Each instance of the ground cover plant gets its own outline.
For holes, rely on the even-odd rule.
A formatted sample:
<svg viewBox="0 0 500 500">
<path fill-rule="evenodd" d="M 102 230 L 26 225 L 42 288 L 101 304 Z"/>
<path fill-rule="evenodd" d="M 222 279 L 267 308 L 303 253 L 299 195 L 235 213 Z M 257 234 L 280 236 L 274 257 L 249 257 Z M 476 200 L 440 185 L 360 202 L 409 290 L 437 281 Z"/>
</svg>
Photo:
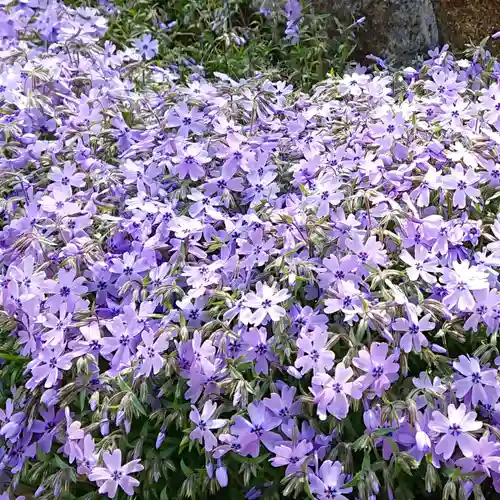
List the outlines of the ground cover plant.
<svg viewBox="0 0 500 500">
<path fill-rule="evenodd" d="M 307 498 L 325 500 L 392 498 L 494 498 L 500 486 L 498 347 L 500 242 L 499 191 L 500 65 L 482 46 L 468 59 L 455 59 L 446 47 L 431 52 L 422 67 L 395 72 L 357 67 L 342 76 L 332 76 L 306 94 L 285 81 L 263 78 L 235 79 L 217 71 L 209 81 L 195 71 L 188 77 L 151 61 L 157 40 L 147 37 L 123 50 L 104 40 L 108 21 L 96 10 L 32 0 L 2 4 L 0 67 L 1 212 L 0 233 L 0 466 L 4 491 L 0 499 L 197 498 Z"/>
<path fill-rule="evenodd" d="M 150 54 L 164 66 L 170 66 L 183 78 L 194 71 L 210 77 L 216 72 L 223 72 L 235 77 L 251 77 L 258 73 L 285 79 L 303 88 L 310 88 L 312 84 L 320 82 L 333 67 L 339 73 L 343 72 L 355 47 L 356 33 L 361 28 L 363 20 L 354 20 L 350 26 L 343 26 L 329 16 L 315 12 L 310 2 L 300 2 L 296 0 L 156 0 L 119 0 L 115 2 L 84 0 L 69 0 L 70 5 L 97 7 L 108 20 L 108 29 L 104 37 L 121 48 L 127 47 L 145 36 L 153 39 Z M 331 29 L 337 22 L 338 30 Z"/>
</svg>

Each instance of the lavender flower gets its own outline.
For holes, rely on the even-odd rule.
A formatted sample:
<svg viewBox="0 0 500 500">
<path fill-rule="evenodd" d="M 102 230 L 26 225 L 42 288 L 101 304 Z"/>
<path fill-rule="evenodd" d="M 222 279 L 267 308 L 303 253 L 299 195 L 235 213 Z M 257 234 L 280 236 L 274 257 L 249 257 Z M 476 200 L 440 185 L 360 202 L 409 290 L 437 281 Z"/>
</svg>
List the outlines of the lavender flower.
<svg viewBox="0 0 500 500">
<path fill-rule="evenodd" d="M 107 494 L 109 498 L 113 498 L 116 494 L 118 486 L 128 495 L 134 495 L 134 488 L 140 484 L 138 480 L 130 476 L 131 473 L 139 472 L 144 469 L 139 460 L 134 460 L 122 465 L 122 454 L 120 449 L 116 449 L 111 453 L 106 450 L 103 454 L 103 459 L 105 467 L 94 467 L 88 477 L 92 481 L 100 482 L 99 493 L 103 494 Z"/>
<path fill-rule="evenodd" d="M 429 428 L 433 431 L 439 434 L 443 434 L 439 440 L 436 447 L 436 452 L 443 455 L 444 459 L 449 459 L 452 455 L 457 444 L 466 457 L 473 454 L 475 445 L 475 439 L 468 433 L 479 430 L 482 426 L 482 422 L 476 420 L 477 413 L 473 412 L 467 412 L 466 406 L 462 403 L 458 408 L 452 404 L 448 405 L 448 417 L 444 416 L 441 412 L 435 410 L 432 414 L 432 419 L 429 423 Z"/>
<path fill-rule="evenodd" d="M 364 389 L 372 388 L 380 398 L 383 392 L 389 388 L 392 382 L 398 378 L 399 364 L 395 362 L 398 358 L 396 354 L 392 354 L 387 357 L 389 346 L 385 343 L 373 342 L 369 352 L 365 349 L 361 350 L 358 357 L 353 359 L 353 364 L 358 368 L 367 373 L 356 380 L 362 385 Z"/>
<path fill-rule="evenodd" d="M 157 54 L 159 45 L 157 40 L 153 40 L 151 34 L 145 34 L 142 38 L 134 41 L 135 46 L 141 55 L 145 59 L 152 59 Z"/>
<path fill-rule="evenodd" d="M 208 400 L 204 405 L 201 416 L 196 407 L 193 406 L 189 416 L 190 420 L 195 423 L 197 427 L 190 433 L 190 438 L 203 442 L 206 450 L 211 451 L 217 444 L 217 439 L 210 430 L 213 429 L 218 429 L 222 427 L 226 424 L 226 420 L 222 419 L 211 419 L 217 409 L 217 405 Z"/>
<path fill-rule="evenodd" d="M 346 494 L 352 493 L 352 488 L 348 487 L 344 487 L 346 480 L 346 476 L 342 471 L 342 466 L 340 462 L 332 462 L 331 460 L 327 460 L 322 463 L 317 474 L 309 473 L 308 479 L 309 479 L 311 491 L 321 500 L 328 500 L 332 499 L 337 500 L 347 500 Z"/>
<path fill-rule="evenodd" d="M 307 460 L 309 452 L 313 450 L 313 445 L 302 439 L 297 445 L 279 445 L 274 448 L 275 457 L 271 458 L 271 464 L 275 467 L 287 466 L 285 472 L 287 475 L 301 470 L 304 462 Z"/>
</svg>

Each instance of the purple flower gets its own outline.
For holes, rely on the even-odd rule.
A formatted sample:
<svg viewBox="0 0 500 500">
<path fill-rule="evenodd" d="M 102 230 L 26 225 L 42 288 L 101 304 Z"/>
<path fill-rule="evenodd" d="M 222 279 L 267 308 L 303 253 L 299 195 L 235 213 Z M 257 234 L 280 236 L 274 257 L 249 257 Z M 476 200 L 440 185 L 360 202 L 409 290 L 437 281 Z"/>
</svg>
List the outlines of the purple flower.
<svg viewBox="0 0 500 500">
<path fill-rule="evenodd" d="M 351 255 L 347 255 L 339 260 L 336 256 L 333 254 L 323 260 L 323 264 L 326 268 L 326 272 L 322 272 L 319 276 L 320 280 L 320 284 L 323 288 L 327 288 L 332 284 L 338 285 L 341 281 L 352 282 L 356 282 L 357 278 L 353 272 L 356 268 L 357 260 L 355 256 Z"/>
<path fill-rule="evenodd" d="M 359 291 L 354 282 L 350 281 L 342 281 L 337 284 L 337 289 L 336 294 L 337 298 L 333 299 L 330 298 L 325 300 L 325 312 L 329 314 L 340 311 L 344 314 L 345 320 L 349 325 L 358 318 L 358 314 L 362 312 L 362 304 Z"/>
<path fill-rule="evenodd" d="M 256 292 L 251 292 L 247 293 L 243 301 L 243 305 L 255 310 L 250 319 L 251 324 L 258 326 L 268 317 L 273 321 L 279 321 L 280 318 L 286 315 L 285 308 L 277 305 L 291 298 L 288 290 L 284 289 L 278 291 L 275 283 L 271 287 L 264 283 L 258 282 L 256 286 Z"/>
<path fill-rule="evenodd" d="M 255 369 L 256 373 L 268 373 L 269 366 L 268 362 L 276 362 L 277 358 L 272 351 L 272 347 L 274 340 L 273 336 L 267 340 L 267 333 L 266 329 L 261 327 L 262 328 L 250 328 L 248 331 L 244 332 L 241 338 L 244 342 L 242 349 L 246 351 L 245 358 L 248 360 L 255 361 Z"/>
<path fill-rule="evenodd" d="M 0 429 L 0 435 L 14 442 L 18 439 L 17 438 L 23 427 L 23 423 L 25 419 L 25 416 L 23 412 L 18 412 L 14 413 L 14 404 L 12 399 L 7 399 L 6 404 L 6 410 L 0 409 L 0 422 L 2 423 L 2 427 Z"/>
<path fill-rule="evenodd" d="M 133 319 L 126 324 L 123 317 L 116 317 L 106 325 L 107 329 L 111 332 L 112 337 L 104 337 L 101 341 L 102 347 L 100 352 L 104 356 L 110 357 L 112 353 L 111 362 L 113 367 L 117 367 L 121 364 L 128 364 L 134 351 L 134 341 L 144 327 L 138 321 Z"/>
<path fill-rule="evenodd" d="M 392 382 L 398 379 L 399 364 L 395 362 L 399 358 L 395 353 L 387 357 L 389 346 L 385 343 L 373 342 L 370 347 L 370 351 L 363 349 L 359 352 L 358 357 L 353 359 L 353 364 L 358 368 L 367 373 L 356 380 L 362 385 L 365 390 L 372 388 L 377 396 L 382 396 L 382 393 L 389 388 Z"/>
<path fill-rule="evenodd" d="M 415 245 L 415 257 L 412 257 L 406 249 L 403 249 L 400 255 L 401 260 L 409 266 L 406 271 L 410 280 L 417 282 L 420 277 L 427 283 L 432 284 L 436 282 L 437 280 L 433 273 L 435 273 L 439 271 L 438 259 L 428 251 L 421 245 Z"/>
<path fill-rule="evenodd" d="M 94 467 L 92 471 L 88 476 L 89 480 L 97 482 L 100 486 L 99 493 L 103 494 L 107 494 L 109 498 L 113 498 L 116 494 L 118 486 L 128 495 L 133 495 L 135 487 L 139 486 L 140 482 L 129 475 L 133 473 L 142 471 L 145 468 L 140 464 L 140 460 L 134 460 L 122 465 L 122 454 L 120 449 L 116 449 L 111 453 L 105 450 L 103 454 L 103 459 L 105 467 Z"/>
<path fill-rule="evenodd" d="M 450 403 L 447 408 L 448 417 L 444 416 L 440 411 L 432 411 L 432 419 L 429 423 L 429 428 L 436 433 L 442 435 L 436 447 L 436 452 L 443 455 L 444 459 L 447 460 L 451 457 L 457 444 L 466 457 L 473 455 L 475 444 L 475 439 L 468 433 L 479 430 L 482 426 L 482 422 L 475 421 L 477 414 L 474 412 L 467 412 L 466 406 L 462 403 L 458 408 Z"/>
<path fill-rule="evenodd" d="M 77 470 L 78 474 L 83 474 L 88 476 L 91 474 L 98 462 L 98 457 L 95 451 L 95 444 L 93 439 L 90 434 L 86 434 L 83 440 L 82 455 L 78 461 L 78 465 Z"/>
<path fill-rule="evenodd" d="M 480 176 L 471 169 L 464 173 L 463 167 L 458 163 L 449 175 L 443 177 L 443 185 L 448 189 L 454 190 L 453 199 L 453 205 L 459 208 L 465 208 L 468 197 L 469 199 L 476 203 L 481 192 L 474 185 L 479 181 Z"/>
<path fill-rule="evenodd" d="M 275 415 L 285 420 L 291 417 L 298 415 L 301 405 L 299 401 L 294 401 L 296 391 L 296 387 L 289 387 L 284 384 L 281 387 L 281 396 L 276 393 L 272 393 L 270 397 L 263 400 L 264 405 Z"/>
<path fill-rule="evenodd" d="M 82 460 L 83 454 L 80 444 L 84 438 L 85 434 L 81 427 L 81 422 L 72 420 L 69 408 L 65 406 L 66 428 L 66 437 L 64 445 L 62 449 L 68 457 L 70 464 L 76 460 Z"/>
<path fill-rule="evenodd" d="M 446 307 L 451 308 L 456 307 L 461 311 L 472 311 L 474 307 L 475 303 L 474 297 L 471 292 L 474 291 L 488 289 L 489 285 L 487 280 L 488 276 L 485 272 L 480 271 L 477 266 L 470 266 L 470 262 L 466 261 L 460 263 L 456 261 L 452 264 L 453 270 L 446 268 L 442 270 L 443 275 L 441 280 L 446 287 L 448 293 L 443 302 Z"/>
<path fill-rule="evenodd" d="M 176 108 L 172 108 L 168 114 L 168 127 L 178 127 L 178 135 L 182 137 L 187 137 L 190 131 L 198 135 L 203 133 L 205 127 L 203 119 L 204 114 L 194 107 L 190 109 L 185 102 L 181 102 Z M 189 145 L 185 148 L 182 142 L 179 142 L 177 150 L 179 155 L 183 149 L 192 151 L 188 154 L 194 153 L 192 156 L 194 157 L 201 153 L 200 158 L 207 159 L 209 162 L 207 153 L 200 144 L 193 144 Z"/>
<path fill-rule="evenodd" d="M 65 353 L 65 343 L 58 346 L 47 346 L 42 349 L 37 357 L 28 363 L 27 368 L 31 370 L 32 377 L 26 385 L 29 389 L 35 387 L 44 381 L 44 387 L 51 388 L 57 383 L 61 376 L 61 371 L 66 371 L 70 369 L 72 365 L 72 361 L 75 356 L 75 353 Z"/>
<path fill-rule="evenodd" d="M 480 472 L 490 477 L 490 470 L 496 472 L 500 472 L 500 459 L 499 452 L 500 445 L 496 442 L 491 440 L 490 437 L 485 435 L 480 438 L 479 441 L 475 440 L 470 442 L 471 446 L 470 454 L 463 458 L 456 460 L 456 465 L 460 467 L 465 472 Z"/>
<path fill-rule="evenodd" d="M 295 445 L 294 444 L 286 445 L 278 445 L 273 450 L 276 456 L 271 458 L 270 460 L 273 467 L 278 467 L 287 466 L 285 472 L 286 475 L 301 471 L 304 463 L 308 457 L 308 453 L 312 451 L 313 445 L 305 440 L 303 440 Z"/>
<path fill-rule="evenodd" d="M 414 312 L 409 315 L 409 319 L 401 318 L 396 319 L 392 324 L 393 331 L 406 332 L 400 339 L 400 345 L 403 351 L 408 353 L 413 350 L 416 352 L 421 352 L 422 347 L 426 347 L 428 344 L 428 340 L 422 332 L 433 330 L 436 324 L 430 321 L 431 315 L 427 314 L 419 320 Z"/>
<path fill-rule="evenodd" d="M 353 492 L 351 487 L 344 487 L 346 480 L 346 475 L 342 471 L 342 466 L 340 462 L 333 462 L 330 460 L 325 460 L 322 464 L 317 473 L 309 472 L 308 478 L 310 484 L 311 492 L 316 495 L 319 500 L 347 500 L 346 494 Z"/>
<path fill-rule="evenodd" d="M 156 340 L 153 332 L 149 330 L 144 330 L 141 336 L 144 344 L 137 347 L 137 356 L 140 361 L 140 365 L 138 373 L 147 377 L 150 376 L 151 372 L 155 375 L 159 373 L 165 362 L 163 358 L 160 354 L 164 352 L 168 347 L 168 340 L 164 334 L 160 335 Z"/>
<path fill-rule="evenodd" d="M 453 367 L 464 377 L 460 378 L 457 377 L 453 385 L 457 397 L 463 399 L 467 402 L 471 402 L 475 407 L 479 402 L 488 403 L 496 403 L 499 396 L 499 390 L 497 378 L 497 369 L 482 369 L 477 359 L 461 355 L 458 361 L 453 361 Z"/>
<path fill-rule="evenodd" d="M 44 292 L 51 294 L 46 303 L 46 307 L 53 313 L 59 310 L 62 304 L 66 304 L 68 312 L 74 312 L 78 304 L 81 300 L 80 295 L 87 291 L 87 287 L 83 285 L 85 278 L 81 277 L 76 278 L 76 269 L 64 270 L 66 269 L 60 269 L 57 276 L 59 282 L 49 279 L 44 282 L 43 286 Z"/>
<path fill-rule="evenodd" d="M 279 435 L 270 431 L 281 424 L 281 418 L 272 416 L 263 403 L 254 403 L 249 405 L 247 410 L 250 418 L 250 422 L 237 414 L 234 418 L 234 424 L 231 428 L 231 432 L 239 437 L 242 447 L 246 448 L 247 452 L 254 457 L 258 457 L 261 442 L 272 452 L 277 442 L 281 439 Z"/>
<path fill-rule="evenodd" d="M 196 424 L 196 428 L 190 433 L 190 439 L 197 440 L 201 443 L 203 443 L 206 450 L 209 451 L 213 450 L 217 444 L 217 439 L 211 431 L 211 429 L 219 429 L 225 425 L 227 421 L 223 419 L 214 419 L 212 418 L 217 408 L 216 404 L 208 400 L 204 405 L 201 416 L 197 409 L 193 406 L 189 416 L 190 420 Z"/>
<path fill-rule="evenodd" d="M 341 420 L 347 417 L 349 409 L 349 401 L 347 396 L 351 396 L 358 400 L 361 396 L 361 388 L 349 381 L 353 375 L 353 370 L 349 367 L 345 367 L 344 363 L 340 363 L 336 366 L 334 378 L 325 373 L 319 373 L 313 376 L 312 381 L 312 385 L 310 389 L 314 396 L 314 402 L 318 405 L 317 412 L 320 420 L 326 420 L 328 412 L 333 415 L 338 419 Z"/>
<path fill-rule="evenodd" d="M 335 355 L 334 352 L 325 347 L 328 341 L 328 332 L 322 329 L 318 328 L 308 335 L 301 336 L 297 341 L 297 345 L 299 349 L 298 355 L 294 365 L 303 375 L 312 369 L 314 374 L 325 372 L 329 370 L 333 367 Z"/>
<path fill-rule="evenodd" d="M 243 259 L 242 263 L 249 268 L 256 266 L 254 265 L 260 266 L 264 265 L 268 260 L 275 245 L 275 238 L 271 237 L 265 241 L 263 239 L 263 232 L 261 228 L 248 233 L 248 238 L 244 239 L 240 237 L 237 241 L 239 246 L 238 253 L 247 256 Z"/>
<path fill-rule="evenodd" d="M 140 39 L 134 40 L 134 45 L 144 59 L 148 60 L 153 58 L 157 54 L 159 45 L 158 46 L 158 41 L 152 39 L 152 37 L 150 34 L 146 34 Z"/>
<path fill-rule="evenodd" d="M 57 427 L 56 426 L 65 419 L 65 409 L 61 408 L 56 413 L 54 406 L 50 406 L 46 409 L 42 408 L 39 409 L 39 413 L 43 420 L 36 420 L 33 424 L 32 431 L 37 434 L 41 434 L 41 436 L 38 440 L 38 444 L 43 452 L 48 454 L 51 449 L 53 441 L 56 436 Z"/>
<path fill-rule="evenodd" d="M 123 256 L 123 261 L 117 258 L 113 259 L 109 268 L 111 272 L 119 275 L 116 280 L 116 286 L 119 287 L 130 281 L 135 282 L 142 282 L 142 278 L 140 273 L 142 273 L 149 269 L 149 265 L 145 259 L 141 258 L 136 254 L 127 252 Z"/>
<path fill-rule="evenodd" d="M 71 186 L 78 187 L 85 187 L 85 174 L 77 172 L 77 168 L 76 165 L 66 162 L 62 171 L 59 167 L 51 167 L 51 171 L 47 177 L 59 186 L 57 188 L 66 193 L 69 198 L 72 194 Z"/>
</svg>

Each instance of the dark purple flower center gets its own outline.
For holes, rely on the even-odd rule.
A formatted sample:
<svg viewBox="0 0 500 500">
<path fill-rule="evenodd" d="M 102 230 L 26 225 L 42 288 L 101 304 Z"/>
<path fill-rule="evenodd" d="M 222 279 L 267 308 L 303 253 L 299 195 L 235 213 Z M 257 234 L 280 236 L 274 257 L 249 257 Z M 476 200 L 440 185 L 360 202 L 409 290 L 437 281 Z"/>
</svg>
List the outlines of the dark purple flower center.
<svg viewBox="0 0 500 500">
<path fill-rule="evenodd" d="M 257 345 L 255 348 L 256 352 L 260 355 L 264 355 L 267 351 L 268 349 L 266 344 L 261 342 L 262 343 L 257 344 Z"/>
<path fill-rule="evenodd" d="M 300 457 L 292 456 L 289 460 L 290 464 L 294 464 L 298 463 L 300 459 L 298 458 Z"/>
<path fill-rule="evenodd" d="M 286 417 L 290 415 L 289 409 L 285 407 L 281 409 L 280 409 L 278 413 L 279 416 L 282 417 Z"/>
<path fill-rule="evenodd" d="M 416 335 L 420 330 L 418 325 L 413 325 L 412 323 L 409 328 L 409 333 L 413 335 Z"/>
<path fill-rule="evenodd" d="M 343 307 L 346 308 L 351 306 L 352 304 L 352 298 L 349 296 L 345 296 L 343 300 Z"/>
<path fill-rule="evenodd" d="M 362 263 L 367 261 L 369 257 L 367 253 L 363 251 L 359 253 L 358 256 Z"/>
<path fill-rule="evenodd" d="M 339 491 L 337 487 L 331 486 L 327 486 L 324 493 L 326 498 L 333 498 L 338 495 Z"/>
<path fill-rule="evenodd" d="M 389 133 L 393 133 L 395 130 L 395 129 L 394 125 L 390 124 L 387 128 L 387 132 Z"/>
<path fill-rule="evenodd" d="M 484 465 L 485 461 L 483 457 L 481 455 L 477 454 L 473 456 L 473 458 L 475 463 L 480 466 Z"/>
<path fill-rule="evenodd" d="M 272 303 L 270 299 L 265 299 L 262 303 L 262 307 L 264 308 L 268 308 L 271 307 Z"/>
<path fill-rule="evenodd" d="M 111 474 L 112 479 L 115 481 L 119 481 L 122 477 L 123 475 L 121 471 L 113 471 Z"/>
<path fill-rule="evenodd" d="M 129 276 L 131 276 L 133 273 L 133 268 L 129 266 L 126 266 L 123 271 L 124 275 Z"/>
<path fill-rule="evenodd" d="M 475 372 L 471 374 L 471 380 L 473 384 L 480 384 L 481 382 L 481 374 L 477 372 Z"/>
<path fill-rule="evenodd" d="M 127 335 L 123 334 L 122 336 L 121 334 L 119 341 L 120 345 L 124 346 L 128 345 L 129 339 L 129 337 Z"/>
<path fill-rule="evenodd" d="M 50 368 L 53 369 L 57 367 L 57 359 L 55 358 L 51 358 L 48 363 Z"/>
<path fill-rule="evenodd" d="M 305 320 L 304 318 L 299 316 L 295 320 L 295 324 L 297 327 L 301 327 L 305 325 Z"/>
<path fill-rule="evenodd" d="M 462 433 L 461 428 L 459 424 L 453 423 L 455 424 L 453 424 L 449 426 L 449 434 L 453 436 L 458 436 Z"/>
<path fill-rule="evenodd" d="M 384 369 L 383 367 L 378 365 L 378 366 L 373 367 L 372 372 L 372 376 L 375 378 L 379 378 L 383 375 L 384 371 Z"/>
<path fill-rule="evenodd" d="M 89 343 L 89 348 L 94 351 L 98 351 L 100 349 L 100 345 L 98 340 L 91 340 Z"/>
<path fill-rule="evenodd" d="M 188 315 L 189 317 L 189 319 L 196 320 L 199 316 L 199 309 L 194 308 L 190 310 Z"/>
<path fill-rule="evenodd" d="M 335 383 L 332 387 L 333 391 L 337 393 L 341 393 L 342 389 L 342 387 L 340 383 Z"/>
<path fill-rule="evenodd" d="M 262 434 L 264 430 L 262 425 L 260 424 L 256 425 L 254 425 L 251 430 L 251 433 L 253 433 L 260 437 Z"/>
<path fill-rule="evenodd" d="M 71 292 L 70 288 L 66 286 L 62 286 L 60 289 L 60 296 L 63 297 L 67 297 L 69 296 Z"/>
</svg>

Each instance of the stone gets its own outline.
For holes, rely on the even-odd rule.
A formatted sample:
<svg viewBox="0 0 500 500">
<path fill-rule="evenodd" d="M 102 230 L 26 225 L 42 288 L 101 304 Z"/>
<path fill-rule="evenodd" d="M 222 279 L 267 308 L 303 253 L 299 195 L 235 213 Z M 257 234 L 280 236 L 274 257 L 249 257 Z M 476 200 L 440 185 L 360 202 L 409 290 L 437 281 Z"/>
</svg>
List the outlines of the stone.
<svg viewBox="0 0 500 500">
<path fill-rule="evenodd" d="M 357 36 L 358 45 L 356 51 L 358 56 L 372 54 L 382 57 L 390 57 L 396 65 L 408 65 L 419 55 L 426 55 L 427 51 L 439 45 L 439 36 L 436 18 L 431 0 L 311 0 L 316 12 L 332 14 L 345 26 L 361 16 L 367 17 Z"/>
<path fill-rule="evenodd" d="M 470 42 L 477 44 L 487 36 L 492 34 L 500 30 L 500 0 L 433 0 L 434 8 L 440 35 L 440 40 L 442 44 L 449 43 L 452 50 L 456 51 L 464 48 Z M 492 42 L 489 46 L 494 54 L 500 54 L 500 40 L 496 42 Z"/>
</svg>

